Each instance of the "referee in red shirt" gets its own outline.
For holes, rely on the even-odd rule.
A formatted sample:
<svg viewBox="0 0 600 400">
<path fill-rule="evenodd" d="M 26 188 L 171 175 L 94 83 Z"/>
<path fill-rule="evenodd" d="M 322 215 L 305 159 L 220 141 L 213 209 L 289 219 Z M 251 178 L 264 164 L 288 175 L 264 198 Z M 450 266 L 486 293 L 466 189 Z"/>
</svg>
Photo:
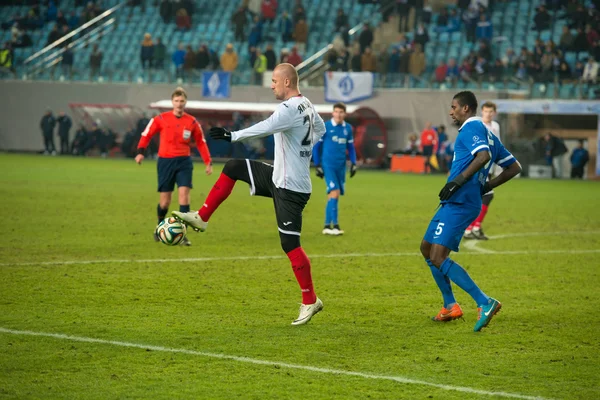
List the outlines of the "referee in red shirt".
<svg viewBox="0 0 600 400">
<path fill-rule="evenodd" d="M 192 186 L 193 164 L 190 155 L 190 146 L 193 139 L 206 166 L 205 171 L 208 176 L 212 173 L 212 165 L 210 153 L 205 141 L 202 129 L 194 117 L 184 112 L 187 99 L 187 95 L 184 89 L 178 88 L 171 94 L 173 110 L 159 115 L 151 119 L 142 134 L 138 147 L 138 154 L 135 159 L 138 164 L 142 163 L 146 148 L 155 134 L 159 133 L 161 137 L 158 154 L 159 158 L 157 163 L 158 179 L 158 190 L 160 198 L 157 208 L 158 223 L 166 217 L 170 203 L 175 184 L 178 186 L 179 212 L 190 212 L 190 190 Z M 191 244 L 186 237 L 182 243 L 187 246 Z M 160 241 L 155 231 L 154 236 L 155 241 Z"/>
</svg>

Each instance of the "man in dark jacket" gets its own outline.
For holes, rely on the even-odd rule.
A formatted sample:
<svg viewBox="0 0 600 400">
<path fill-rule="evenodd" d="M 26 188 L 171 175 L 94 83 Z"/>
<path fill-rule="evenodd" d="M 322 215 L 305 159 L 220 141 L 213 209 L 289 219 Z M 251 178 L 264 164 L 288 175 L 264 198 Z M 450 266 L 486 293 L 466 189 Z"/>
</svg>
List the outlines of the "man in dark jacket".
<svg viewBox="0 0 600 400">
<path fill-rule="evenodd" d="M 264 54 L 267 60 L 267 70 L 271 71 L 274 70 L 277 63 L 277 58 L 275 53 L 271 44 L 268 44 L 266 50 Z"/>
<path fill-rule="evenodd" d="M 578 147 L 574 149 L 571 155 L 570 159 L 572 167 L 571 172 L 571 178 L 577 178 L 582 179 L 584 175 L 584 168 L 589 160 L 589 155 L 588 151 L 584 147 L 584 140 L 580 140 Z"/>
<path fill-rule="evenodd" d="M 554 177 L 561 178 L 562 176 L 562 167 L 563 155 L 568 151 L 562 139 L 555 136 L 548 132 L 540 141 L 540 145 L 539 148 L 545 158 L 547 165 L 552 166 Z"/>
<path fill-rule="evenodd" d="M 44 154 L 47 155 L 49 154 L 56 155 L 56 151 L 53 137 L 56 121 L 50 109 L 48 109 L 42 118 L 40 123 L 40 127 L 42 131 L 44 142 L 45 150 Z"/>
<path fill-rule="evenodd" d="M 58 132 L 60 140 L 61 155 L 64 155 L 70 153 L 69 148 L 69 135 L 72 124 L 71 118 L 67 115 L 66 115 L 64 111 L 61 111 L 57 119 L 58 125 Z"/>
<path fill-rule="evenodd" d="M 371 47 L 374 38 L 373 33 L 371 29 L 369 24 L 365 23 L 363 29 L 360 34 L 359 39 L 360 51 L 361 55 L 367 47 Z"/>
</svg>

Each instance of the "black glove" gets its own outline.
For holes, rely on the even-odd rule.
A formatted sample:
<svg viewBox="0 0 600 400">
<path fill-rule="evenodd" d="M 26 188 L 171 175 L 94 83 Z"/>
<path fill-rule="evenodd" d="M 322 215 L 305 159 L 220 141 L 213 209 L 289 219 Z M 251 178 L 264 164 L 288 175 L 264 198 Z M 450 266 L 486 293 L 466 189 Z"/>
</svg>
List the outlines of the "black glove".
<svg viewBox="0 0 600 400">
<path fill-rule="evenodd" d="M 356 164 L 352 164 L 350 170 L 350 178 L 354 177 L 355 173 L 356 174 L 358 167 L 357 168 Z"/>
<path fill-rule="evenodd" d="M 317 177 L 321 178 L 322 180 L 324 177 L 324 172 L 321 166 L 318 165 L 314 168 L 316 169 L 316 173 Z"/>
<path fill-rule="evenodd" d="M 209 134 L 212 139 L 219 140 L 225 140 L 229 142 L 231 142 L 231 132 L 224 128 L 220 127 L 213 127 L 209 129 Z"/>
<path fill-rule="evenodd" d="M 441 201 L 445 201 L 450 199 L 467 180 L 460 173 L 455 179 L 447 183 L 446 184 L 439 193 L 439 197 Z"/>
<path fill-rule="evenodd" d="M 482 190 L 481 194 L 484 195 L 489 192 L 493 189 L 490 184 L 489 182 L 486 182 L 482 188 Z"/>
</svg>

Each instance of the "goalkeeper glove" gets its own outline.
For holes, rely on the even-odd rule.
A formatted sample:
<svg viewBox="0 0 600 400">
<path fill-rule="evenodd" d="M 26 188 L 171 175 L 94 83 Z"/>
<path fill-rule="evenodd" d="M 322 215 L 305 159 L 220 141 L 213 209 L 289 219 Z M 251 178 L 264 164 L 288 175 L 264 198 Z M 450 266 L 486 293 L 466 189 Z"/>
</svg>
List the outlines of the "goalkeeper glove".
<svg viewBox="0 0 600 400">
<path fill-rule="evenodd" d="M 316 176 L 322 179 L 324 178 L 324 172 L 321 166 L 318 165 L 315 167 L 316 171 Z"/>
<path fill-rule="evenodd" d="M 209 134 L 212 139 L 219 140 L 225 140 L 229 142 L 231 142 L 231 132 L 224 128 L 220 127 L 213 127 L 209 129 Z"/>
<path fill-rule="evenodd" d="M 467 180 L 460 173 L 456 178 L 446 184 L 439 193 L 439 197 L 441 201 L 445 201 L 450 199 Z"/>
<path fill-rule="evenodd" d="M 350 178 L 354 177 L 355 173 L 356 174 L 358 167 L 357 168 L 356 164 L 352 164 L 351 166 L 350 173 Z"/>
</svg>

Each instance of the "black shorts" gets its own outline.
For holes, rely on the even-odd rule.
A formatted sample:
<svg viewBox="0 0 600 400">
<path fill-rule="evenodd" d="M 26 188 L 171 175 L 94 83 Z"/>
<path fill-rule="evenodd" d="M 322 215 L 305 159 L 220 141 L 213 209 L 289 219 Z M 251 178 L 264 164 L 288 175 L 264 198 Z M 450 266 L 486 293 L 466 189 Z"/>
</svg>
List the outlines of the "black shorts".
<svg viewBox="0 0 600 400">
<path fill-rule="evenodd" d="M 176 183 L 178 187 L 187 187 L 192 188 L 193 163 L 191 157 L 185 156 L 186 157 L 163 158 L 159 158 L 157 163 L 158 181 L 158 192 L 172 192 Z"/>
<path fill-rule="evenodd" d="M 261 162 L 245 159 L 250 178 L 250 187 L 251 195 L 254 195 L 273 198 L 273 200 L 278 228 L 280 233 L 300 236 L 302 225 L 302 212 L 310 197 L 310 193 L 302 193 L 276 187 L 272 181 L 274 169 L 272 165 Z"/>
<path fill-rule="evenodd" d="M 433 155 L 433 151 L 434 147 L 433 145 L 429 145 L 427 146 L 423 146 L 423 156 L 429 157 L 429 156 Z"/>
</svg>

